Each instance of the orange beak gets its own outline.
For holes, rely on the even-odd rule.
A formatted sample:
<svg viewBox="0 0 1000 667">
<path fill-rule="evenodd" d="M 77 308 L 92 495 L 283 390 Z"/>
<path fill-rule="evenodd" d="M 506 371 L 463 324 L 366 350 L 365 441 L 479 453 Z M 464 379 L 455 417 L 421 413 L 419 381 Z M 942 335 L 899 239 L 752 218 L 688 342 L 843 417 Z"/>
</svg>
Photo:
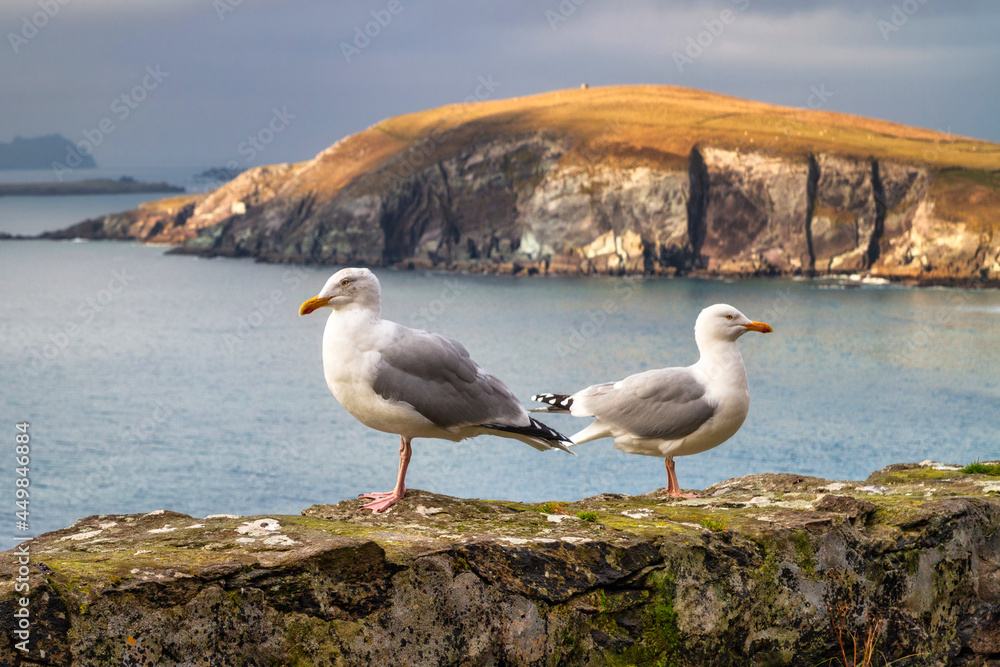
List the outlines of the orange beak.
<svg viewBox="0 0 1000 667">
<path fill-rule="evenodd" d="M 757 322 L 755 321 L 743 326 L 749 331 L 754 331 L 762 333 L 769 333 L 773 332 L 773 328 L 769 325 L 762 322 Z"/>
<path fill-rule="evenodd" d="M 330 301 L 330 297 L 314 297 L 301 304 L 299 311 L 300 316 L 306 315 L 326 305 Z"/>
</svg>

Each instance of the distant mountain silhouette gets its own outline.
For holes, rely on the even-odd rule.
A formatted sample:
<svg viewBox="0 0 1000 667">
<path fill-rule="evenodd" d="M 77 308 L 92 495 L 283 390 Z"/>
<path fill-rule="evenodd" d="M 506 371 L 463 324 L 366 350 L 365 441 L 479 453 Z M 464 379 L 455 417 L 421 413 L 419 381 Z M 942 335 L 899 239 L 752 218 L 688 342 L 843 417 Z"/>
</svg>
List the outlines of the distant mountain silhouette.
<svg viewBox="0 0 1000 667">
<path fill-rule="evenodd" d="M 82 162 L 75 168 L 96 168 L 96 163 L 91 156 L 80 153 L 70 140 L 59 134 L 50 134 L 32 138 L 15 137 L 11 142 L 0 142 L 0 170 L 29 169 L 50 169 L 55 162 L 66 164 L 68 153 L 78 155 Z"/>
</svg>

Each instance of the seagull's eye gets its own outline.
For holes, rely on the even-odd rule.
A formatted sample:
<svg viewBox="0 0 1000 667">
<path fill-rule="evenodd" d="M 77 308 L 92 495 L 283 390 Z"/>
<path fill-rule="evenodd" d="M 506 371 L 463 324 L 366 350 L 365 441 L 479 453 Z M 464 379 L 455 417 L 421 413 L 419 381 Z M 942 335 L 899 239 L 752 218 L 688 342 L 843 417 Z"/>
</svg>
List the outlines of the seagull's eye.
<svg viewBox="0 0 1000 667">
<path fill-rule="evenodd" d="M 726 315 L 726 319 L 729 320 L 733 320 L 734 316 L 730 314 L 731 315 Z"/>
<path fill-rule="evenodd" d="M 341 286 L 346 287 L 351 283 L 351 280 L 347 279 L 345 279 L 340 282 Z"/>
</svg>

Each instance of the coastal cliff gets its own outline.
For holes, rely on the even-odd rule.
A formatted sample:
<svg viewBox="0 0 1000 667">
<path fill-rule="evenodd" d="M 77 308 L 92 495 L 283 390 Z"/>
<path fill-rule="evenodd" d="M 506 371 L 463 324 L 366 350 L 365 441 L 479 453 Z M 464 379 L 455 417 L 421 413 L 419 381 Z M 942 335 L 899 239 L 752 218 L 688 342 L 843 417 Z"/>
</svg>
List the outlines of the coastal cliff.
<svg viewBox="0 0 1000 667">
<path fill-rule="evenodd" d="M 135 210 L 84 222 L 46 238 L 127 238 L 179 246 L 176 252 L 214 256 L 247 256 L 270 262 L 308 262 L 513 273 L 700 275 L 831 275 L 860 273 L 899 280 L 993 284 L 1000 282 L 1000 242 L 996 213 L 1000 208 L 1000 145 L 848 115 L 771 106 L 687 89 L 661 86 L 629 86 L 558 92 L 524 98 L 459 105 L 388 119 L 337 143 L 308 162 L 251 169 L 211 193 L 153 202 Z"/>
<path fill-rule="evenodd" d="M 462 500 L 414 490 L 386 515 L 371 515 L 355 500 L 311 507 L 298 516 L 211 516 L 201 520 L 164 510 L 146 514 L 93 516 L 0 554 L 0 663 L 7 665 L 372 665 L 376 664 L 493 665 L 832 665 L 869 643 L 879 664 L 990 666 L 1000 662 L 1000 478 L 927 462 L 887 467 L 863 482 L 836 482 L 789 474 L 752 475 L 716 484 L 694 499 L 669 499 L 662 490 L 638 497 L 606 494 L 572 503 Z M 16 610 L 30 610 L 28 653 L 15 649 Z M 17 581 L 26 581 L 31 591 L 16 593 Z"/>
</svg>

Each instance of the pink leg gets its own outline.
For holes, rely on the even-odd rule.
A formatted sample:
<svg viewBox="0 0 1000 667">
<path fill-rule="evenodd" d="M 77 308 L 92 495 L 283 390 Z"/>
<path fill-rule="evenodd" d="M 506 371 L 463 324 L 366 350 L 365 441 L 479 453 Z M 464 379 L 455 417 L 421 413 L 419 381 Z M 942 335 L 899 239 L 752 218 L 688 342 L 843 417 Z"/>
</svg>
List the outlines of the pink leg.
<svg viewBox="0 0 1000 667">
<path fill-rule="evenodd" d="M 668 476 L 668 485 L 667 492 L 670 497 L 692 498 L 699 497 L 695 494 L 685 494 L 681 492 L 675 471 L 675 464 L 672 457 L 667 456 L 665 460 L 665 463 Z"/>
<path fill-rule="evenodd" d="M 406 492 L 405 485 L 405 476 L 412 452 L 410 440 L 401 436 L 400 457 L 397 480 L 395 487 L 390 493 L 372 493 L 362 494 L 360 498 L 370 498 L 376 501 L 365 505 L 361 509 L 369 509 L 376 513 L 383 512 L 403 498 Z"/>
</svg>

